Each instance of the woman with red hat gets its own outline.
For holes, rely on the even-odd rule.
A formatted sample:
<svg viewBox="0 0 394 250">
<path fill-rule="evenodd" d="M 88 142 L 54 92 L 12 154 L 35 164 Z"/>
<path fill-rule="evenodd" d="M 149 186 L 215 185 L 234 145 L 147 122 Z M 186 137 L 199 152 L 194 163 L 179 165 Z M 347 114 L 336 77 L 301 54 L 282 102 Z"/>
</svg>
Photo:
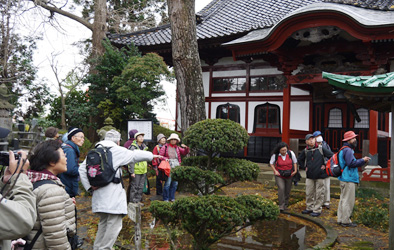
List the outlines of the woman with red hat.
<svg viewBox="0 0 394 250">
<path fill-rule="evenodd" d="M 347 227 L 353 227 L 358 226 L 350 220 L 355 203 L 355 199 L 356 185 L 358 185 L 359 181 L 358 167 L 360 167 L 369 162 L 370 158 L 366 156 L 360 159 L 356 159 L 354 156 L 354 150 L 357 145 L 357 135 L 352 131 L 348 131 L 344 134 L 343 145 L 338 155 L 339 160 L 339 164 L 343 170 L 342 175 L 337 178 L 340 180 L 340 186 L 341 190 L 340 201 L 338 207 L 337 216 L 337 220 L 338 224 Z"/>
</svg>

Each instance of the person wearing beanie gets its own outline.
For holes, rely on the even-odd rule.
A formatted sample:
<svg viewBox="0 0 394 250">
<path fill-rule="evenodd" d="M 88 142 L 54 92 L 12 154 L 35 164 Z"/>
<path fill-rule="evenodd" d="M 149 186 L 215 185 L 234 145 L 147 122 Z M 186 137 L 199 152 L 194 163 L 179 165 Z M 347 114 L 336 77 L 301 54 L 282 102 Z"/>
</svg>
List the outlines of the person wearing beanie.
<svg viewBox="0 0 394 250">
<path fill-rule="evenodd" d="M 338 155 L 338 159 L 340 167 L 343 171 L 341 176 L 337 177 L 340 182 L 341 195 L 340 193 L 340 201 L 338 205 L 337 216 L 337 223 L 345 227 L 356 227 L 357 225 L 352 222 L 350 218 L 352 214 L 355 202 L 355 198 L 356 188 L 359 182 L 359 177 L 358 168 L 369 162 L 370 157 L 365 156 L 360 159 L 356 159 L 354 155 L 354 150 L 357 146 L 357 141 L 356 137 L 359 136 L 352 131 L 348 131 L 344 133 L 343 146 L 340 151 Z"/>
<path fill-rule="evenodd" d="M 330 178 L 328 175 L 324 180 L 325 191 L 324 194 L 324 200 L 323 207 L 327 208 L 325 209 L 330 209 Z M 318 147 L 323 147 L 331 151 L 332 151 L 328 143 L 323 140 L 322 133 L 319 131 L 315 131 L 313 134 L 313 135 L 316 139 L 316 144 L 317 142 Z M 329 159 L 330 158 L 325 158 L 326 163 Z"/>
<path fill-rule="evenodd" d="M 57 140 L 59 138 L 59 134 L 58 133 L 59 129 L 54 127 L 48 127 L 45 132 L 46 141 L 47 140 L 51 140 L 49 139 Z"/>
<path fill-rule="evenodd" d="M 105 186 L 99 188 L 91 186 L 87 177 L 86 162 L 86 158 L 79 169 L 82 184 L 87 191 L 93 192 L 92 197 L 92 212 L 97 213 L 100 219 L 93 249 L 112 249 L 113 246 L 122 228 L 122 219 L 127 213 L 127 203 L 126 192 L 121 183 L 116 183 L 112 182 Z M 133 164 L 143 161 L 149 161 L 160 156 L 154 156 L 150 151 L 136 150 L 132 151 L 120 146 L 120 140 L 121 136 L 119 132 L 115 130 L 111 130 L 106 133 L 104 140 L 97 143 L 94 147 L 109 147 L 112 155 L 112 165 L 117 173 L 115 177 L 121 178 L 122 172 L 121 166 Z"/>
<path fill-rule="evenodd" d="M 153 159 L 152 164 L 154 169 L 156 173 L 156 195 L 162 195 L 163 190 L 162 186 L 162 182 L 158 177 L 158 167 L 161 161 L 158 158 L 154 160 Z M 160 134 L 157 135 L 157 142 L 158 144 L 154 147 L 153 152 L 154 155 L 159 155 L 159 153 L 161 149 L 166 143 L 166 136 L 160 133 Z"/>
<path fill-rule="evenodd" d="M 127 148 L 129 148 L 135 139 L 135 134 L 138 133 L 138 130 L 134 129 L 131 129 L 129 132 L 129 140 L 128 140 L 124 143 L 124 147 Z"/>
<path fill-rule="evenodd" d="M 66 155 L 67 161 L 67 171 L 58 175 L 60 179 L 65 186 L 66 191 L 71 197 L 75 197 L 78 193 L 79 167 L 79 160 L 80 152 L 79 148 L 83 145 L 85 138 L 83 131 L 79 128 L 72 127 L 68 129 L 67 139 L 62 145 L 63 150 Z"/>
</svg>

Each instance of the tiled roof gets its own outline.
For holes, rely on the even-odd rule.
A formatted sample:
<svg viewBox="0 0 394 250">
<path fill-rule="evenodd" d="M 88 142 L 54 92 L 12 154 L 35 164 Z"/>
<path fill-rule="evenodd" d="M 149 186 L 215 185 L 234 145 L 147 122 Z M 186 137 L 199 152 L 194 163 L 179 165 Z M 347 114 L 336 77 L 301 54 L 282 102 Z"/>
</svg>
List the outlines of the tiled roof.
<svg viewBox="0 0 394 250">
<path fill-rule="evenodd" d="M 197 13 L 201 17 L 202 21 L 197 24 L 197 40 L 223 37 L 232 35 L 243 34 L 252 30 L 268 28 L 273 26 L 289 13 L 313 3 L 330 2 L 351 5 L 369 9 L 388 10 L 394 10 L 394 0 L 294 0 L 213 0 L 207 6 Z M 132 33 L 120 35 L 115 34 L 107 35 L 112 43 L 123 45 L 129 44 L 133 41 L 136 46 L 149 46 L 154 45 L 167 44 L 171 42 L 171 31 L 169 25 L 164 25 L 159 27 Z"/>
</svg>

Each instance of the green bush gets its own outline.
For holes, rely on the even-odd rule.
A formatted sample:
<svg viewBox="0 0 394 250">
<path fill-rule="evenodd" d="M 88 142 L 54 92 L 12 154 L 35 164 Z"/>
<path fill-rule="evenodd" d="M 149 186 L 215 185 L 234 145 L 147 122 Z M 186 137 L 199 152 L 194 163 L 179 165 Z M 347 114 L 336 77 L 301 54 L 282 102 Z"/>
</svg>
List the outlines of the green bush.
<svg viewBox="0 0 394 250">
<path fill-rule="evenodd" d="M 226 186 L 238 181 L 249 181 L 256 180 L 258 176 L 260 168 L 257 164 L 244 159 L 226 158 L 213 158 L 209 169 L 207 169 L 208 156 L 197 156 L 195 157 L 191 157 L 185 158 L 182 162 L 182 166 L 194 166 L 192 167 L 182 167 L 178 168 L 173 171 L 173 178 L 179 182 L 180 188 L 185 188 L 189 189 L 194 186 L 201 194 L 205 195 L 213 193 L 224 186 Z M 185 171 L 185 173 L 181 172 Z"/>
<path fill-rule="evenodd" d="M 209 246 L 225 236 L 234 232 L 242 227 L 246 227 L 258 220 L 273 220 L 277 218 L 279 214 L 279 209 L 273 202 L 259 196 L 251 195 L 236 198 L 236 199 L 224 196 L 210 195 L 211 196 L 182 198 L 175 201 L 172 206 L 165 202 L 153 202 L 149 209 L 153 216 L 161 220 L 166 224 L 171 223 L 181 225 L 184 230 L 191 234 L 194 240 L 193 245 L 193 249 L 209 249 Z"/>
<path fill-rule="evenodd" d="M 371 206 L 373 207 L 359 208 L 357 206 L 354 212 L 354 218 L 357 222 L 365 225 L 365 226 L 380 230 L 386 232 L 388 231 L 389 225 L 389 210 L 386 208 Z"/>
<path fill-rule="evenodd" d="M 217 119 L 207 119 L 194 124 L 188 128 L 183 138 L 185 142 L 189 147 L 202 150 L 207 154 L 208 158 L 207 166 L 210 166 L 212 157 L 216 153 L 222 153 L 231 152 L 235 153 L 247 146 L 249 136 L 246 130 L 239 124 L 231 120 Z"/>
</svg>

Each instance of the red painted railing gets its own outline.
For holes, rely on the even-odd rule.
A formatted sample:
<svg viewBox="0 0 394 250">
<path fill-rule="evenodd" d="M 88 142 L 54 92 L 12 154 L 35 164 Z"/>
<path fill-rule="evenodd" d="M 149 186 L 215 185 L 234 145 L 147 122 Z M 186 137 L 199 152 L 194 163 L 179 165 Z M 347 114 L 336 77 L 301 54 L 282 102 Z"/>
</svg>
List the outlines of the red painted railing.
<svg viewBox="0 0 394 250">
<path fill-rule="evenodd" d="M 375 181 L 386 182 L 390 182 L 390 160 L 388 160 L 388 167 L 386 168 L 376 168 L 371 170 L 369 174 L 368 173 L 364 173 L 363 172 L 362 181 Z"/>
</svg>

